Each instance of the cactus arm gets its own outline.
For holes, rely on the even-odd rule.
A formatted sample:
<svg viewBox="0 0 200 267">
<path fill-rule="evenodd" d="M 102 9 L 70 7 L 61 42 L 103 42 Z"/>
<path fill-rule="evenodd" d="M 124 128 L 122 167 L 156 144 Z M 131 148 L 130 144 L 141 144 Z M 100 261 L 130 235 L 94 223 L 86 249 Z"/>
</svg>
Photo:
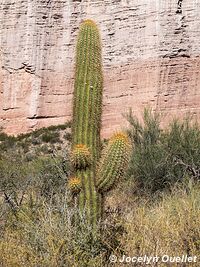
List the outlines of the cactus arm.
<svg viewBox="0 0 200 267">
<path fill-rule="evenodd" d="M 127 168 L 129 160 L 130 154 L 130 143 L 127 136 L 122 133 L 118 133 L 113 136 L 109 142 L 107 147 L 106 147 L 99 165 L 98 167 L 97 176 L 97 188 L 99 192 L 103 192 L 107 191 L 112 188 L 112 187 L 119 179 L 123 177 Z"/>
</svg>

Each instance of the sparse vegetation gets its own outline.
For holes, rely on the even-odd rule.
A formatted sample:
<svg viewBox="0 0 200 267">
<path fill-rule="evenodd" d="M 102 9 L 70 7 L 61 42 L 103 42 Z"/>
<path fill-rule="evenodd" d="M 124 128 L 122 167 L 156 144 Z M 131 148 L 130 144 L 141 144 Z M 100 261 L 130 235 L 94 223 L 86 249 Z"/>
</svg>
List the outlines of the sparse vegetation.
<svg viewBox="0 0 200 267">
<path fill-rule="evenodd" d="M 60 142 L 64 148 L 71 140 L 71 122 L 67 122 L 66 124 L 47 127 L 48 128 L 43 128 L 36 130 L 31 133 L 23 134 L 21 134 L 17 136 L 10 136 L 2 132 L 0 132 L 0 155 L 11 150 L 19 150 L 24 152 L 25 153 L 41 153 L 48 154 L 52 149 L 52 151 L 61 145 L 59 144 Z M 47 144 L 45 148 L 45 143 Z"/>
<path fill-rule="evenodd" d="M 140 122 L 133 116 L 129 114 L 130 127 L 129 134 L 132 141 L 132 158 L 126 178 L 118 181 L 118 185 L 112 193 L 106 194 L 105 205 L 105 211 L 102 221 L 97 222 L 96 226 L 100 231 L 94 236 L 92 227 L 87 222 L 87 214 L 79 211 L 79 206 L 74 201 L 74 195 L 68 191 L 68 182 L 76 192 L 80 190 L 79 180 L 70 181 L 72 174 L 68 150 L 58 152 L 56 146 L 51 148 L 40 140 L 40 145 L 46 146 L 47 150 L 51 149 L 51 152 L 41 153 L 30 151 L 26 153 L 15 143 L 12 150 L 8 150 L 1 155 L 0 166 L 0 266 L 4 267 L 27 266 L 44 266 L 60 267 L 65 266 L 80 267 L 96 267 L 113 266 L 118 267 L 124 265 L 117 263 L 113 264 L 109 263 L 109 256 L 113 254 L 120 258 L 124 255 L 159 255 L 168 254 L 173 256 L 185 254 L 200 257 L 199 251 L 200 245 L 200 207 L 200 189 L 198 172 L 199 166 L 199 136 L 200 131 L 198 125 L 189 121 L 175 121 L 166 129 L 160 129 L 158 117 L 145 110 L 145 123 Z M 32 135 L 28 136 L 32 141 Z M 174 156 L 176 160 L 172 160 Z"/>
</svg>

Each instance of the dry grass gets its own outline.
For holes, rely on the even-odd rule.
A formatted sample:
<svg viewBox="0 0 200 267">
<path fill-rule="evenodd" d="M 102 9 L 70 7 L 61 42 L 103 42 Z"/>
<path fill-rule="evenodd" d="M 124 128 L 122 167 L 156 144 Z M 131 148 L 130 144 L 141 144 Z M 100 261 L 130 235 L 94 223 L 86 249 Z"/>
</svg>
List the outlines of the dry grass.
<svg viewBox="0 0 200 267">
<path fill-rule="evenodd" d="M 118 266 L 123 266 L 123 264 L 111 264 L 105 261 L 105 257 L 106 251 L 103 243 L 98 240 L 94 243 L 91 242 L 90 235 L 90 230 L 83 220 L 78 229 L 74 224 L 73 220 L 76 211 L 68 206 L 66 196 L 63 196 L 52 203 L 41 202 L 41 206 L 33 216 L 30 211 L 24 207 L 22 212 L 18 215 L 18 219 L 11 215 L 8 219 L 2 235 L 0 239 L 0 266 L 7 267 L 20 267 L 24 266 L 37 267 L 65 267 L 79 267 L 87 266 L 91 267 Z M 154 202 L 151 198 L 145 197 L 130 202 L 125 207 L 125 200 L 128 194 L 121 193 L 112 197 L 110 203 L 114 205 L 116 203 L 120 204 L 119 197 L 121 200 L 123 213 L 121 217 L 121 223 L 126 228 L 126 233 L 122 233 L 120 238 L 121 244 L 121 254 L 118 248 L 111 249 L 111 253 L 121 258 L 123 254 L 129 256 L 142 256 L 146 255 L 157 256 L 161 256 L 165 255 L 176 256 L 186 255 L 195 256 L 200 259 L 200 185 L 190 183 L 189 186 L 176 186 L 172 193 L 164 193 L 160 199 Z M 198 263 L 193 265 L 189 263 L 180 265 L 174 263 L 168 266 L 199 266 Z M 141 264 L 133 265 L 126 264 L 126 266 L 146 266 Z M 160 263 L 154 266 L 167 266 L 169 265 Z M 106 240 L 106 235 L 102 234 L 105 243 L 110 241 Z M 112 242 L 108 245 L 112 247 Z"/>
<path fill-rule="evenodd" d="M 133 205 L 132 210 L 127 216 L 126 228 L 128 233 L 125 239 L 122 240 L 126 251 L 126 255 L 133 256 L 156 255 L 161 256 L 165 255 L 178 256 L 186 255 L 195 256 L 200 259 L 200 185 L 191 185 L 191 188 L 175 188 L 171 194 L 164 194 L 160 201 L 152 204 L 147 199 L 142 203 Z M 185 266 L 183 265 L 179 265 L 173 262 L 173 266 Z M 163 263 L 163 265 L 160 262 L 159 266 L 169 266 Z M 192 266 L 200 266 L 200 263 L 198 264 Z M 187 266 L 191 266 L 188 262 Z"/>
<path fill-rule="evenodd" d="M 91 266 L 102 266 L 103 253 L 98 238 L 96 243 L 91 241 L 91 228 L 86 223 L 84 216 L 79 213 L 76 207 L 70 207 L 70 196 L 66 190 L 66 194 L 62 195 L 56 196 L 49 202 L 41 198 L 36 210 L 30 208 L 28 203 L 24 204 L 15 214 L 8 212 L 5 224 L 1 233 L 0 240 L 0 267 L 20 267 L 24 266 L 29 267 L 58 267 L 64 266 L 68 267 Z M 38 201 L 33 197 L 37 197 L 36 195 L 32 197 L 32 202 Z M 74 222 L 78 219 L 78 223 Z"/>
</svg>

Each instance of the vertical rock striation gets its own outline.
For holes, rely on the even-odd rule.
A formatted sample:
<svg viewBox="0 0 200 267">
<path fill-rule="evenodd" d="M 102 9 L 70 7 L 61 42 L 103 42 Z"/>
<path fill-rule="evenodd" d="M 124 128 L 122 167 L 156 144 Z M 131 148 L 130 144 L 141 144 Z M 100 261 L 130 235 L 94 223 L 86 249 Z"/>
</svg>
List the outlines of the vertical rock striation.
<svg viewBox="0 0 200 267">
<path fill-rule="evenodd" d="M 75 41 L 80 23 L 85 18 L 95 19 L 101 31 L 103 46 L 104 84 L 103 135 L 108 137 L 114 129 L 126 125 L 122 115 L 131 107 L 136 114 L 140 114 L 145 105 L 149 105 L 155 110 L 161 111 L 163 115 L 163 124 L 174 116 L 182 116 L 189 111 L 198 118 L 200 118 L 200 26 L 200 2 L 193 0 L 157 0 L 153 1 L 145 0 L 64 0 L 1 0 L 0 9 L 0 124 L 9 134 L 16 134 L 52 124 L 62 123 L 71 118 L 72 110 L 72 98 L 74 75 Z"/>
</svg>

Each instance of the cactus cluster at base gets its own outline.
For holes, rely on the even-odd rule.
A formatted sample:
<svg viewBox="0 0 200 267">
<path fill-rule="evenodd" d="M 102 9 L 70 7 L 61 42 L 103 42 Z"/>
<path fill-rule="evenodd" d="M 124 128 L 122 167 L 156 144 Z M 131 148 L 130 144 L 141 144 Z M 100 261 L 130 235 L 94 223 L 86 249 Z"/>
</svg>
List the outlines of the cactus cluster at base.
<svg viewBox="0 0 200 267">
<path fill-rule="evenodd" d="M 85 20 L 81 25 L 79 31 L 76 52 L 76 67 L 74 91 L 73 104 L 72 142 L 71 159 L 74 177 L 69 180 L 68 186 L 72 193 L 78 196 L 78 201 L 80 210 L 85 212 L 89 223 L 96 229 L 97 222 L 100 218 L 102 211 L 102 203 L 103 193 L 111 188 L 118 179 L 123 177 L 128 164 L 130 152 L 130 145 L 129 140 L 126 134 L 121 132 L 113 135 L 103 153 L 100 160 L 101 148 L 100 132 L 101 124 L 103 83 L 101 49 L 101 39 L 97 25 L 91 20 Z"/>
</svg>

